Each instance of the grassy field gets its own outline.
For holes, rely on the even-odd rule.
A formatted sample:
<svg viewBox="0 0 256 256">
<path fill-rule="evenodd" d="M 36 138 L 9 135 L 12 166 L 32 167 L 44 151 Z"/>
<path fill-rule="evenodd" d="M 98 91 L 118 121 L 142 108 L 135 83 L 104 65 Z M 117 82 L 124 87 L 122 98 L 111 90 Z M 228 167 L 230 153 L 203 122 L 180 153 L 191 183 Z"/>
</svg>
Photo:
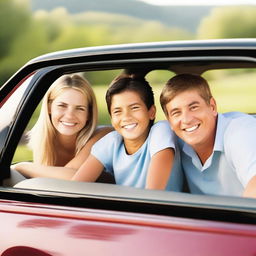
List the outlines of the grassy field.
<svg viewBox="0 0 256 256">
<path fill-rule="evenodd" d="M 250 73 L 246 74 L 230 76 L 228 78 L 220 79 L 210 82 L 213 95 L 217 102 L 219 112 L 238 111 L 249 113 L 256 113 L 256 73 Z"/>
<path fill-rule="evenodd" d="M 218 75 L 218 79 L 212 80 L 209 79 L 209 83 L 211 87 L 212 92 L 217 102 L 219 112 L 238 111 L 249 113 L 256 113 L 256 73 L 234 74 L 228 75 L 224 75 L 220 73 Z M 110 121 L 105 101 L 105 93 L 106 87 L 100 86 L 94 87 L 94 89 L 97 99 L 99 111 L 99 124 L 109 124 Z M 13 161 L 13 162 L 20 161 L 31 160 L 32 156 L 31 151 L 24 145 L 22 145 L 17 148 Z M 156 121 L 165 119 L 165 118 L 159 103 L 159 98 L 162 88 L 162 84 L 157 86 L 153 86 L 156 101 L 157 113 Z M 31 127 L 32 123 L 36 120 L 37 114 L 35 114 L 32 121 L 29 126 Z M 38 113 L 39 107 L 37 111 Z"/>
</svg>

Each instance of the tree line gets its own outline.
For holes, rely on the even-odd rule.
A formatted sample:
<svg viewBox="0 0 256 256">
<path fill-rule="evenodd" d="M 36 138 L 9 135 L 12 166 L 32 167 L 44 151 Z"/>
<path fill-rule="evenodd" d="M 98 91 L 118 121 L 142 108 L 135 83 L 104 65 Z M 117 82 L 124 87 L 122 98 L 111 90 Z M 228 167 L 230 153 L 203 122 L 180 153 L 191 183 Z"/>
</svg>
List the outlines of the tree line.
<svg viewBox="0 0 256 256">
<path fill-rule="evenodd" d="M 256 38 L 256 25 L 255 21 L 256 11 L 256 7 L 252 6 L 226 7 L 219 7 L 213 8 L 209 15 L 202 19 L 195 33 L 176 27 L 170 27 L 158 21 L 151 21 L 124 15 L 92 11 L 80 13 L 70 13 L 63 7 L 48 11 L 39 10 L 34 12 L 30 9 L 31 4 L 30 0 L 0 0 L 0 86 L 18 69 L 30 59 L 39 55 L 54 51 L 80 47 L 125 43 L 182 40 L 198 39 L 233 38 Z M 98 78 L 95 82 L 100 83 L 105 80 L 103 76 L 101 82 Z M 92 78 L 91 82 L 95 83 Z"/>
</svg>

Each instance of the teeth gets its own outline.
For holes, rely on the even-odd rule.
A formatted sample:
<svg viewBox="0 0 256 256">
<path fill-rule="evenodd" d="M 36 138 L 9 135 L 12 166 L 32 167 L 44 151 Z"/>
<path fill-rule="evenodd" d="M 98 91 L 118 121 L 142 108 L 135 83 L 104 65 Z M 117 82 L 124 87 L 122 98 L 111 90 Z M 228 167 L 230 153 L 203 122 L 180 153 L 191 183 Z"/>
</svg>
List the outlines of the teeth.
<svg viewBox="0 0 256 256">
<path fill-rule="evenodd" d="M 197 129 L 199 125 L 194 125 L 196 126 L 193 126 L 189 128 L 184 129 L 185 131 L 190 132 L 191 132 Z"/>
<path fill-rule="evenodd" d="M 64 122 L 62 121 L 61 123 L 66 126 L 74 126 L 76 124 L 74 123 L 68 122 Z"/>
<path fill-rule="evenodd" d="M 127 125 L 124 125 L 123 128 L 127 129 L 131 129 L 137 126 L 135 125 L 137 124 L 131 124 Z"/>
</svg>

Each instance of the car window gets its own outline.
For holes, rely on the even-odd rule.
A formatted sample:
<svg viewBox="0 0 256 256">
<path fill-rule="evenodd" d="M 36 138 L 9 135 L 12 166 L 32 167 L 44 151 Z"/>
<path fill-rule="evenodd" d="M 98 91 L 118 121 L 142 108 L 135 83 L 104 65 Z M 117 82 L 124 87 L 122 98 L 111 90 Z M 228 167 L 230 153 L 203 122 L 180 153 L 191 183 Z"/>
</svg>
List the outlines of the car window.
<svg viewBox="0 0 256 256">
<path fill-rule="evenodd" d="M 226 70 L 213 70 L 203 73 L 203 75 L 209 82 L 212 89 L 213 95 L 217 100 L 220 112 L 233 111 L 241 111 L 251 113 L 255 113 L 256 111 L 255 101 L 251 98 L 254 93 L 254 81 L 256 81 L 256 76 L 253 69 L 238 69 Z M 99 114 L 99 125 L 110 125 L 110 120 L 105 101 L 105 94 L 108 87 L 112 80 L 116 75 L 121 74 L 124 70 L 108 70 L 104 71 L 88 71 L 81 74 L 87 79 L 88 79 L 92 86 L 97 99 Z M 166 82 L 168 80 L 176 74 L 168 70 L 153 70 L 146 75 L 146 78 L 152 86 L 155 96 L 155 100 L 157 111 L 156 121 L 161 120 L 165 120 L 165 117 L 160 105 L 159 99 L 162 89 Z M 23 161 L 33 161 L 32 152 L 27 145 L 27 138 L 26 136 L 28 132 L 33 126 L 37 119 L 41 108 L 41 104 L 39 104 L 36 109 L 29 123 L 17 148 L 12 161 L 13 163 Z M 245 104 L 241 104 L 241 98 L 243 98 Z M 20 91 L 24 94 L 25 89 Z"/>
<path fill-rule="evenodd" d="M 236 69 L 228 70 L 225 69 L 221 70 L 213 70 L 205 72 L 203 75 L 209 82 L 213 95 L 217 101 L 219 109 L 218 112 L 239 111 L 250 113 L 256 113 L 256 104 L 254 99 L 254 95 L 256 78 L 256 73 L 254 69 Z M 108 86 L 116 75 L 121 74 L 123 70 L 107 70 L 103 71 L 89 71 L 82 73 L 90 82 L 96 95 L 99 112 L 99 125 L 110 125 L 110 120 L 105 101 L 105 94 Z M 164 120 L 165 116 L 161 108 L 159 101 L 160 94 L 163 87 L 167 80 L 176 74 L 168 70 L 153 70 L 146 75 L 146 78 L 153 87 L 155 98 L 155 103 L 157 108 L 156 121 Z M 33 161 L 31 149 L 27 146 L 28 132 L 34 125 L 38 117 L 41 107 L 41 102 L 34 112 L 24 132 L 13 158 L 13 163 L 21 161 Z M 19 102 L 32 78 L 31 76 L 16 90 L 4 106 L 0 110 L 1 116 L 4 116 L 1 126 L 4 126 L 4 119 L 8 124 L 8 121 L 15 113 L 17 106 L 13 107 L 18 102 Z"/>
</svg>

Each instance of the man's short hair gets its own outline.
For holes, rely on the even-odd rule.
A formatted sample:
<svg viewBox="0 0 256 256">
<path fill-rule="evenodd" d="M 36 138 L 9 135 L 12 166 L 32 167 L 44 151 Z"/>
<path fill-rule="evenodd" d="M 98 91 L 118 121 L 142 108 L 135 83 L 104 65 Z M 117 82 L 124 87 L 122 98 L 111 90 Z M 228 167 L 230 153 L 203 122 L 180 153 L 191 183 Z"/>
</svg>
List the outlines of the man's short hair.
<svg viewBox="0 0 256 256">
<path fill-rule="evenodd" d="M 202 98 L 204 99 L 207 104 L 210 104 L 210 100 L 212 97 L 208 82 L 202 77 L 198 75 L 194 74 L 190 74 L 184 73 L 185 74 L 180 74 L 175 76 L 168 80 L 162 91 L 160 96 L 160 100 L 161 106 L 165 114 L 167 115 L 166 105 L 176 96 L 181 93 L 185 91 L 192 90 L 197 90 Z"/>
</svg>

